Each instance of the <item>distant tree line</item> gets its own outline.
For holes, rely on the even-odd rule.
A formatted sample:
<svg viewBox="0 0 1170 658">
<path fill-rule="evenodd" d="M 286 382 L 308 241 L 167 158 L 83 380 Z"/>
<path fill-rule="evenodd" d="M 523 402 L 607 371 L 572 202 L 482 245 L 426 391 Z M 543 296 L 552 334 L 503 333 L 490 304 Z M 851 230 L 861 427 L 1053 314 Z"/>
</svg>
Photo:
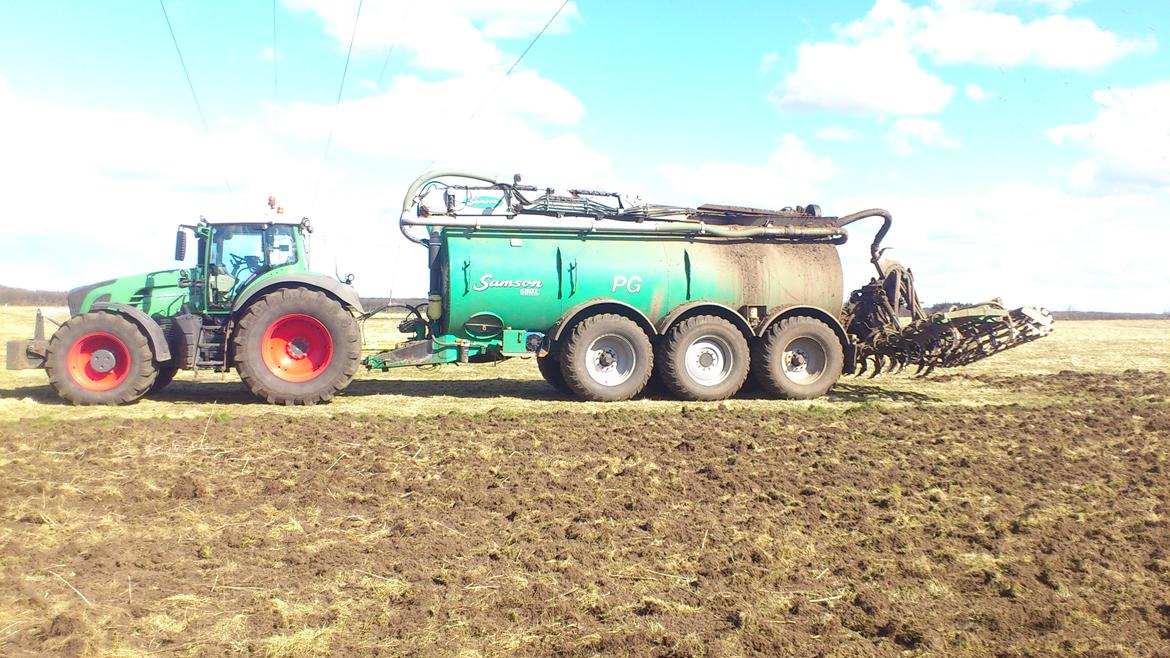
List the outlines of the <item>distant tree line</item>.
<svg viewBox="0 0 1170 658">
<path fill-rule="evenodd" d="M 1063 311 L 1050 311 L 1056 320 L 1137 320 L 1160 319 L 1165 320 L 1170 319 L 1170 313 L 1109 312 L 1067 310 Z M 947 311 L 953 306 L 965 306 L 970 304 L 961 302 L 944 302 L 929 305 L 924 308 L 929 313 L 938 313 Z"/>
<path fill-rule="evenodd" d="M 33 290 L 9 287 L 0 285 L 0 304 L 9 305 L 54 306 L 63 306 L 67 305 L 66 292 L 60 291 Z"/>
</svg>

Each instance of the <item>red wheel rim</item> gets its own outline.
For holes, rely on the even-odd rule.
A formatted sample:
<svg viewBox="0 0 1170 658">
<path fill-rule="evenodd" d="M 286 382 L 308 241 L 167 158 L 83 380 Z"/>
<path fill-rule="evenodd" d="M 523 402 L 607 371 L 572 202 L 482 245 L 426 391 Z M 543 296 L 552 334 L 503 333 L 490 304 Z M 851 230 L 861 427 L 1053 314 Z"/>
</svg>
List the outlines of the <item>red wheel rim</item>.
<svg viewBox="0 0 1170 658">
<path fill-rule="evenodd" d="M 290 314 L 277 319 L 267 329 L 262 338 L 260 349 L 264 363 L 271 373 L 283 380 L 296 383 L 309 381 L 321 374 L 332 363 L 333 347 L 330 333 L 320 321 L 313 317 L 302 314 Z"/>
<path fill-rule="evenodd" d="M 66 359 L 68 371 L 73 381 L 86 390 L 98 392 L 113 390 L 125 380 L 130 370 L 130 352 L 126 345 L 116 336 L 103 332 L 95 332 L 84 335 L 74 342 L 69 349 Z"/>
</svg>

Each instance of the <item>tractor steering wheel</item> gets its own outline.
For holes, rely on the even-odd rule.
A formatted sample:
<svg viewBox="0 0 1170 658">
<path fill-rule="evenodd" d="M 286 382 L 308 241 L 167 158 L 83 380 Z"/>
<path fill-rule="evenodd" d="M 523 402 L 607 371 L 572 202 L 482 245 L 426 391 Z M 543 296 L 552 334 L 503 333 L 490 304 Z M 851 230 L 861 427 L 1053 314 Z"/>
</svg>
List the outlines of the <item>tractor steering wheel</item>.
<svg viewBox="0 0 1170 658">
<path fill-rule="evenodd" d="M 260 258 L 257 256 L 242 256 L 233 253 L 228 254 L 231 261 L 232 273 L 232 277 L 239 278 L 238 275 L 245 267 L 250 273 L 255 274 L 260 270 Z"/>
</svg>

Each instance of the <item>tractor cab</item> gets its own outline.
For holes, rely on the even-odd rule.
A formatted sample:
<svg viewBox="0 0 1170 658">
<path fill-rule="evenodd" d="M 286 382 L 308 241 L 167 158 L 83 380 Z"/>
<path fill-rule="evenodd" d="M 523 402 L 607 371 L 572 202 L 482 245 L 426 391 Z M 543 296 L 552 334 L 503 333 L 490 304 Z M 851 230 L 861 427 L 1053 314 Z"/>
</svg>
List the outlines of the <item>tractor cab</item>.
<svg viewBox="0 0 1170 658">
<path fill-rule="evenodd" d="M 306 271 L 306 234 L 312 231 L 307 219 L 297 222 L 289 222 L 282 219 L 259 222 L 212 222 L 203 219 L 196 225 L 180 225 L 176 237 L 175 260 L 185 260 L 188 234 L 193 234 L 197 243 L 196 266 L 181 273 L 180 286 L 193 288 L 190 300 L 193 308 L 212 313 L 230 311 L 239 294 L 261 280 L 272 276 Z"/>
<path fill-rule="evenodd" d="M 175 260 L 186 261 L 190 236 L 195 240 L 194 262 L 185 267 L 124 276 L 72 289 L 67 297 L 70 315 L 48 339 L 43 315 L 38 313 L 33 339 L 8 341 L 7 364 L 8 369 L 45 368 L 53 388 L 65 399 L 80 404 L 119 404 L 131 402 L 168 384 L 179 370 L 225 372 L 234 367 L 254 394 L 272 403 L 311 404 L 329 399 L 346 386 L 358 368 L 361 346 L 357 319 L 363 312 L 359 296 L 347 279 L 343 281 L 308 270 L 307 249 L 308 220 L 286 221 L 270 196 L 270 214 L 259 221 L 242 222 L 200 221 L 194 225 L 179 225 L 175 246 Z"/>
</svg>

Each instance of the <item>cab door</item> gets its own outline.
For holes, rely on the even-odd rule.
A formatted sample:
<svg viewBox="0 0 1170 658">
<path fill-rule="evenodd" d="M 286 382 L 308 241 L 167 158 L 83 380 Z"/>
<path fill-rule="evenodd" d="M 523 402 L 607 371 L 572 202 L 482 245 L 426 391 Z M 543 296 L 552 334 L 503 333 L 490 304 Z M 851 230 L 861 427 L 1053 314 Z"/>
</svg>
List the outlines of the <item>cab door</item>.
<svg viewBox="0 0 1170 658">
<path fill-rule="evenodd" d="M 207 254 L 207 262 L 204 270 L 206 278 L 204 287 L 206 308 L 211 312 L 229 312 L 236 297 L 251 279 L 266 269 L 265 244 L 265 229 L 264 225 L 234 224 L 212 225 Z"/>
</svg>

